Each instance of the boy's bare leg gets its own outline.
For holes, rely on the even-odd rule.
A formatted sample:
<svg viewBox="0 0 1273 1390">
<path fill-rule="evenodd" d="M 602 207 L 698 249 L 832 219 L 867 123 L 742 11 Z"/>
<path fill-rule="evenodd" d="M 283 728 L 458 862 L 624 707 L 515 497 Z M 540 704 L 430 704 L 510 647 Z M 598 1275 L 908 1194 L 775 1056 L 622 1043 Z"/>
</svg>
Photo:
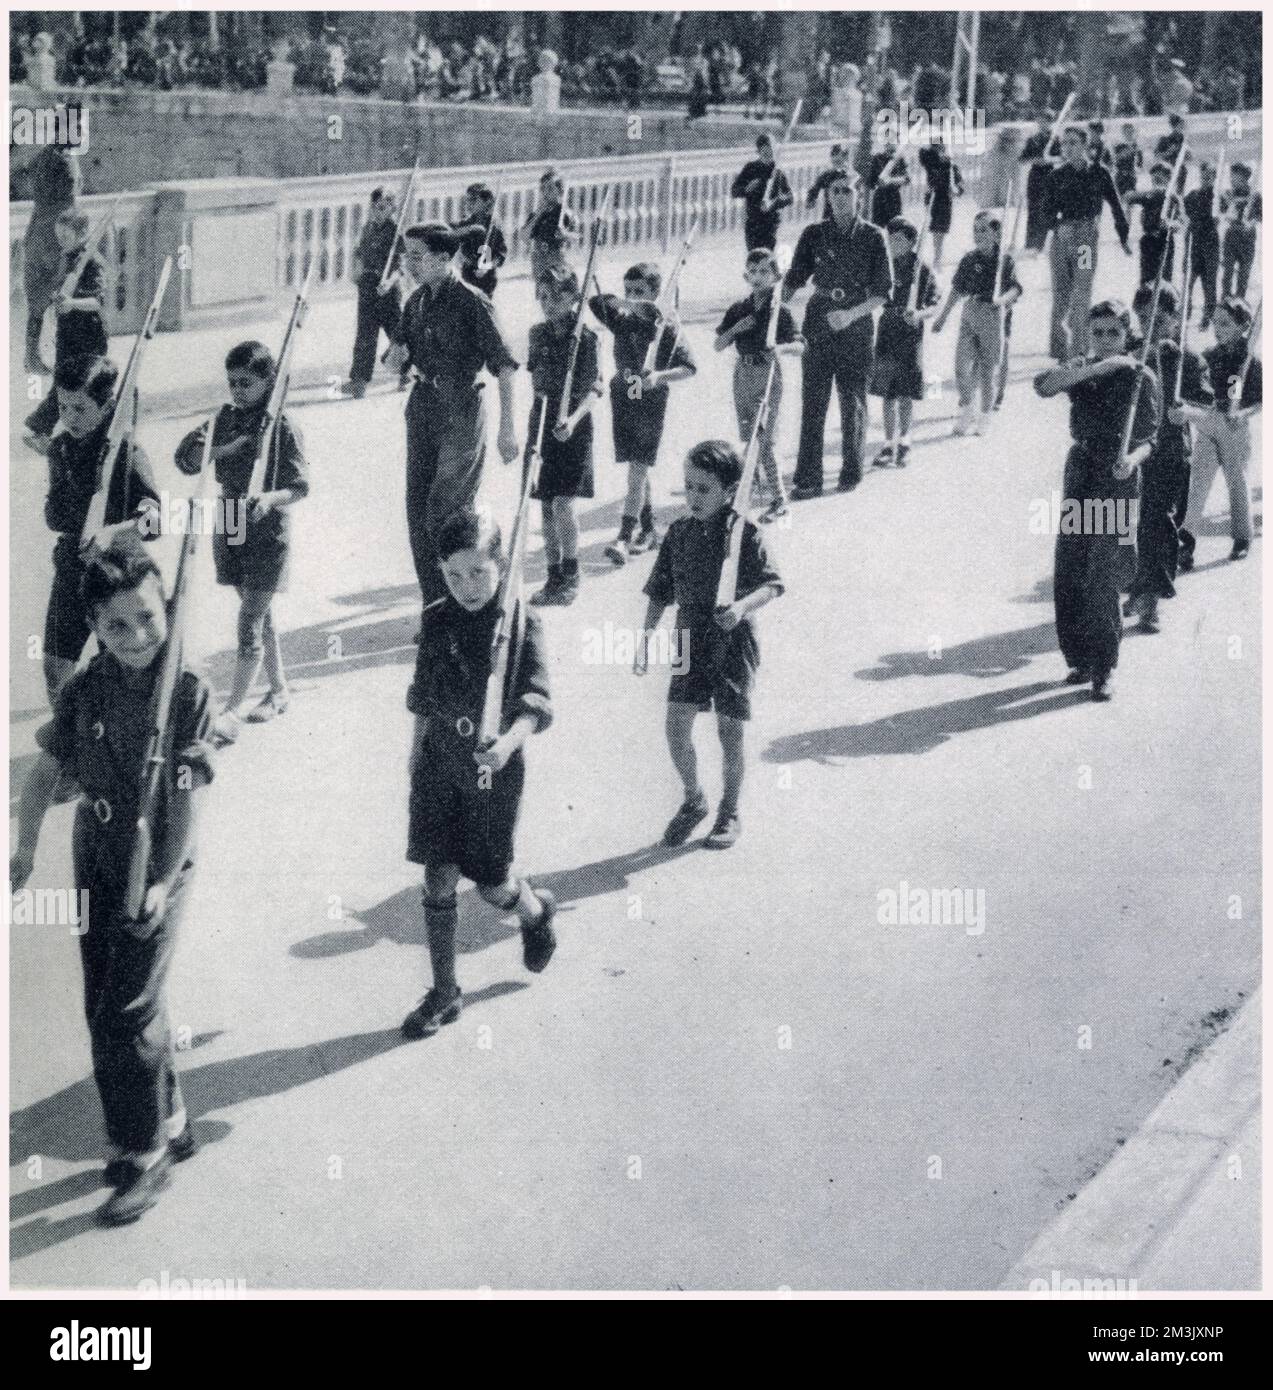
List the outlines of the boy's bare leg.
<svg viewBox="0 0 1273 1390">
<path fill-rule="evenodd" d="M 736 812 L 744 776 L 745 764 L 744 739 L 746 723 L 717 712 L 718 731 L 723 752 L 723 786 L 721 810 Z"/>
<path fill-rule="evenodd" d="M 665 728 L 669 752 L 676 770 L 682 781 L 687 802 L 694 801 L 702 797 L 703 793 L 698 779 L 696 754 L 693 743 L 692 732 L 695 719 L 700 711 L 696 705 L 679 702 L 671 702 L 668 707 Z"/>
</svg>

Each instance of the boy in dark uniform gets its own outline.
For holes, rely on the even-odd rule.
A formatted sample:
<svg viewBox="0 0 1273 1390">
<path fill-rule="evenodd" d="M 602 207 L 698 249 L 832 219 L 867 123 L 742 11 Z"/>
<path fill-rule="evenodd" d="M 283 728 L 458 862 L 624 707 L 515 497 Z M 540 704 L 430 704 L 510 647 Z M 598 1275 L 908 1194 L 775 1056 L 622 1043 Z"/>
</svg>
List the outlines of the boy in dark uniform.
<svg viewBox="0 0 1273 1390">
<path fill-rule="evenodd" d="M 349 380 L 341 390 L 345 394 L 361 400 L 373 376 L 380 331 L 392 342 L 398 327 L 401 311 L 398 290 L 403 243 L 396 233 L 396 202 L 393 196 L 378 189 L 372 195 L 371 214 L 358 242 L 353 270 L 357 291 L 356 335 Z"/>
<path fill-rule="evenodd" d="M 40 828 L 60 773 L 73 779 L 83 791 L 74 821 L 73 846 L 76 886 L 87 905 L 87 920 L 79 922 L 85 1010 L 91 1041 L 93 1069 L 111 1152 L 105 1176 L 116 1190 L 98 1213 L 103 1224 L 122 1225 L 139 1219 L 169 1183 L 171 1163 L 190 1157 L 197 1147 L 176 1077 L 164 988 L 193 866 L 197 797 L 213 775 L 208 746 L 209 690 L 191 671 L 181 671 L 173 692 L 159 793 L 149 819 L 152 845 L 142 909 L 136 920 L 126 917 L 128 879 L 149 741 L 152 692 L 162 666 L 168 627 L 161 576 L 136 535 L 124 533 L 85 564 L 82 601 L 103 650 L 59 692 L 52 721 L 36 734 L 42 751 L 21 793 L 18 846 L 10 865 L 11 885 L 20 890 L 32 873 Z"/>
<path fill-rule="evenodd" d="M 802 230 L 783 288 L 786 300 L 812 278 L 815 289 L 806 306 L 802 329 L 807 345 L 803 361 L 800 441 L 792 496 L 797 500 L 821 496 L 823 483 L 823 448 L 826 418 L 833 384 L 838 392 L 841 418 L 842 454 L 839 488 L 848 491 L 860 484 L 867 413 L 867 384 L 873 361 L 874 328 L 872 314 L 887 301 L 892 291 L 892 272 L 883 232 L 857 216 L 857 178 L 847 171 L 828 185 L 832 216 Z"/>
<path fill-rule="evenodd" d="M 1174 239 L 1168 224 L 1169 212 L 1165 211 L 1167 188 L 1171 178 L 1171 167 L 1160 163 L 1151 168 L 1152 189 L 1129 195 L 1125 201 L 1128 208 L 1138 205 L 1142 208 L 1142 230 L 1139 242 L 1139 264 L 1140 284 L 1154 284 L 1163 265 L 1163 281 L 1171 281 L 1174 261 Z"/>
<path fill-rule="evenodd" d="M 1221 197 L 1221 211 L 1228 215 L 1222 246 L 1221 295 L 1245 298 L 1250 272 L 1254 261 L 1257 227 L 1262 219 L 1262 199 L 1250 188 L 1251 168 L 1243 162 L 1236 162 L 1230 167 L 1231 181 L 1229 192 Z"/>
<path fill-rule="evenodd" d="M 218 526 L 212 541 L 217 583 L 235 589 L 240 599 L 235 673 L 224 710 L 214 723 L 213 734 L 219 743 L 235 743 L 245 722 L 264 723 L 286 712 L 290 697 L 271 608 L 275 594 L 286 591 L 289 568 L 292 506 L 309 494 L 308 472 L 298 431 L 284 412 L 279 417 L 265 473 L 265 492 L 250 499 L 248 494 L 262 429 L 263 414 L 274 384 L 275 364 L 270 351 L 260 342 L 247 341 L 230 350 L 225 363 L 232 404 L 221 407 L 214 425 L 212 457 L 222 496 L 220 513 L 235 524 Z M 194 430 L 181 441 L 174 460 L 183 473 L 197 474 L 202 459 L 203 431 Z M 246 705 L 263 663 L 269 687 L 264 697 L 250 710 Z"/>
<path fill-rule="evenodd" d="M 537 282 L 549 268 L 565 264 L 566 247 L 582 238 L 582 228 L 577 218 L 563 204 L 565 187 L 564 182 L 554 169 L 549 169 L 540 178 L 540 206 L 531 213 L 523 227 L 523 232 L 530 244 L 532 276 Z"/>
<path fill-rule="evenodd" d="M 1105 300 L 1091 307 L 1089 329 L 1094 355 L 1076 365 L 1057 366 L 1036 376 L 1035 391 L 1046 399 L 1063 392 L 1070 396 L 1070 427 L 1073 443 L 1065 463 L 1063 506 L 1055 552 L 1054 595 L 1058 644 L 1069 669 L 1069 684 L 1091 682 L 1093 701 L 1108 701 L 1112 696 L 1112 673 L 1118 663 L 1122 626 L 1119 599 L 1121 576 L 1133 537 L 1119 532 L 1138 494 L 1137 468 L 1150 456 L 1158 429 L 1160 392 L 1156 376 L 1146 367 L 1140 386 L 1127 457 L 1119 467 L 1118 456 L 1139 368 L 1126 352 L 1131 315 L 1119 301 Z"/>
<path fill-rule="evenodd" d="M 907 466 L 910 450 L 909 434 L 914 402 L 924 399 L 922 354 L 925 323 L 934 316 L 939 298 L 936 280 L 927 266 L 917 262 L 916 249 L 919 233 L 906 218 L 895 217 L 888 226 L 894 280 L 890 300 L 881 314 L 869 390 L 883 401 L 885 443 L 873 461 L 876 466 Z M 914 275 L 919 274 L 915 311 L 908 308 Z"/>
<path fill-rule="evenodd" d="M 104 265 L 94 249 L 86 246 L 90 230 L 88 214 L 83 209 L 71 208 L 61 213 L 55 221 L 55 233 L 63 254 L 58 269 L 58 282 L 52 301 L 57 316 L 55 346 L 55 371 L 73 358 L 97 358 L 106 356 L 108 348 L 103 312 L 106 291 Z M 24 440 L 36 453 L 45 454 L 59 417 L 57 391 L 52 388 L 26 421 Z M 63 288 L 73 274 L 77 276 L 68 295 Z"/>
<path fill-rule="evenodd" d="M 788 513 L 782 477 L 776 458 L 774 440 L 781 403 L 783 381 L 781 364 L 766 346 L 774 293 L 779 293 L 781 275 L 773 252 L 758 248 L 747 255 L 746 278 L 752 293 L 728 307 L 716 331 L 715 348 L 718 353 L 732 346 L 738 350 L 732 382 L 740 440 L 746 448 L 763 402 L 772 364 L 773 374 L 767 421 L 759 440 L 759 466 L 769 492 L 770 504 L 759 520 L 770 523 Z M 779 306 L 776 328 L 776 344 L 797 355 L 803 352 L 804 342 L 787 307 Z"/>
<path fill-rule="evenodd" d="M 414 563 L 425 604 L 440 598 L 445 587 L 437 563 L 435 539 L 448 516 L 471 506 L 479 488 L 486 449 L 485 416 L 479 372 L 485 367 L 498 380 L 500 420 L 496 446 L 503 461 L 510 464 L 519 454 L 513 414 L 513 377 L 518 365 L 507 345 L 490 299 L 455 276 L 452 263 L 458 243 L 456 232 L 440 223 L 413 226 L 405 233 L 407 265 L 418 287 L 406 302 L 390 361 L 395 370 L 413 367 L 416 380 L 406 408 L 407 442 L 406 512 Z"/>
<path fill-rule="evenodd" d="M 1136 190 L 1139 172 L 1143 168 L 1144 156 L 1138 141 L 1134 124 L 1127 122 L 1121 126 L 1122 139 L 1115 145 L 1113 153 L 1113 170 L 1116 190 L 1123 199 Z"/>
<path fill-rule="evenodd" d="M 656 301 L 662 283 L 658 268 L 648 263 L 637 263 L 624 274 L 624 298 L 598 293 L 588 301 L 592 313 L 614 336 L 615 373 L 609 386 L 615 462 L 628 467 L 628 485 L 618 538 L 605 549 L 613 564 L 624 564 L 629 554 L 640 554 L 658 544 L 651 498 L 650 472 L 656 462 L 664 425 L 670 385 L 696 374 L 696 364 L 675 322 L 664 322 Z M 651 373 L 643 372 L 648 351 L 657 334 L 659 345 Z"/>
<path fill-rule="evenodd" d="M 1019 156 L 1020 162 L 1029 164 L 1026 180 L 1026 196 L 1027 216 L 1025 250 L 1037 253 L 1044 249 L 1048 228 L 1044 215 L 1044 193 L 1047 181 L 1053 167 L 1053 156 L 1059 154 L 1059 144 L 1055 141 L 1048 142 L 1054 113 L 1046 113 L 1038 118 L 1038 129 L 1025 143 Z"/>
<path fill-rule="evenodd" d="M 766 133 L 756 139 L 757 158 L 748 161 L 734 179 L 730 192 L 731 198 L 743 201 L 745 205 L 744 220 L 745 247 L 749 251 L 759 248 L 773 250 L 776 244 L 777 232 L 783 209 L 793 204 L 794 197 L 785 175 L 775 165 L 773 140 Z"/>
<path fill-rule="evenodd" d="M 497 272 L 507 258 L 508 248 L 502 229 L 494 223 L 494 193 L 485 183 L 474 183 L 466 189 L 464 217 L 454 228 L 460 238 L 461 278 L 493 299 L 497 283 Z"/>
<path fill-rule="evenodd" d="M 47 456 L 49 485 L 45 506 L 45 523 L 58 537 L 53 553 L 54 574 L 44 630 L 43 667 L 51 705 L 77 663 L 92 632 L 81 594 L 85 559 L 81 547 L 82 532 L 98 482 L 119 370 L 103 357 L 73 357 L 60 365 L 54 378 L 63 430 L 52 439 Z M 159 532 L 158 495 L 146 454 L 129 439 L 120 448 L 125 456 L 117 461 L 106 501 L 105 525 L 116 525 L 137 517 L 147 537 Z"/>
<path fill-rule="evenodd" d="M 1204 301 L 1204 312 L 1200 326 L 1204 331 L 1210 326 L 1216 307 L 1220 257 L 1220 240 L 1218 226 L 1218 191 L 1215 184 L 1216 166 L 1204 161 L 1200 166 L 1200 186 L 1186 194 L 1183 201 L 1185 215 L 1188 219 L 1190 254 L 1189 274 L 1192 281 L 1201 281 Z"/>
<path fill-rule="evenodd" d="M 963 182 L 958 166 L 953 162 L 942 137 L 934 135 L 929 145 L 920 149 L 918 159 L 927 176 L 930 211 L 929 228 L 933 243 L 933 269 L 939 272 L 942 266 L 942 251 L 945 238 L 951 227 L 953 212 L 953 198 L 963 192 Z"/>
<path fill-rule="evenodd" d="M 896 159 L 897 151 L 896 143 L 890 141 L 883 150 L 875 154 L 871 159 L 866 180 L 870 202 L 870 221 L 885 231 L 892 220 L 902 215 L 902 188 L 909 185 L 910 180 L 905 161 Z"/>
<path fill-rule="evenodd" d="M 1179 343 L 1180 303 L 1174 287 L 1162 285 L 1153 326 L 1153 344 L 1148 362 L 1156 373 L 1162 390 L 1164 412 L 1155 447 L 1143 466 L 1137 542 L 1137 567 L 1123 614 L 1137 614 L 1142 631 L 1159 632 L 1158 601 L 1174 597 L 1181 538 L 1189 497 L 1191 445 L 1190 426 L 1182 406 L 1211 407 L 1214 397 L 1204 361 L 1198 354 L 1186 350 L 1182 362 Z M 1153 287 L 1143 285 L 1137 292 L 1132 306 L 1143 327 L 1153 301 Z"/>
<path fill-rule="evenodd" d="M 602 392 L 597 334 L 589 327 L 582 326 L 566 418 L 558 423 L 573 340 L 572 330 L 581 290 L 575 272 L 561 267 L 547 271 L 535 288 L 545 321 L 531 327 L 527 365 L 532 375 L 535 398 L 528 433 L 531 440 L 537 435 L 540 410 L 546 411 L 540 470 L 532 495 L 541 502 L 547 577 L 546 585 L 529 601 L 537 605 L 571 605 L 579 589 L 578 526 L 574 513 L 575 499 L 594 496 L 592 405 Z"/>
<path fill-rule="evenodd" d="M 832 145 L 830 153 L 831 168 L 820 173 L 806 194 L 806 206 L 812 209 L 817 207 L 819 199 L 823 198 L 830 183 L 837 176 L 849 168 L 849 151 L 845 145 L 837 143 Z M 823 217 L 831 216 L 829 198 L 823 204 Z"/>
<path fill-rule="evenodd" d="M 424 908 L 433 985 L 402 1023 L 403 1034 L 412 1039 L 430 1036 L 461 1015 L 461 992 L 456 979 L 456 888 L 461 875 L 473 881 L 483 899 L 503 913 L 515 912 L 521 927 L 524 967 L 537 974 L 546 967 L 555 949 L 553 897 L 512 874 L 514 839 L 525 774 L 522 746 L 530 735 L 546 730 L 552 719 L 544 638 L 539 616 L 519 604 L 515 621 L 498 738 L 484 748 L 478 745 L 504 561 L 499 528 L 488 518 L 467 510 L 452 514 L 438 533 L 438 552 L 448 595 L 425 608 L 414 679 L 407 696 L 407 709 L 414 715 L 407 859 L 425 868 Z"/>
<path fill-rule="evenodd" d="M 1232 542 L 1231 560 L 1242 560 L 1249 552 L 1253 532 L 1248 471 L 1250 452 L 1249 418 L 1260 410 L 1262 402 L 1262 365 L 1249 339 L 1254 319 L 1245 301 L 1231 297 L 1221 301 L 1214 318 L 1215 345 L 1203 352 L 1216 404 L 1210 409 L 1186 405 L 1184 414 L 1197 427 L 1187 516 L 1193 532 L 1200 526 L 1217 471 L 1222 471 L 1227 484 Z M 1185 543 L 1184 569 L 1192 569 L 1194 537 L 1191 533 Z"/>
<path fill-rule="evenodd" d="M 639 676 L 648 671 L 649 637 L 668 605 L 677 603 L 676 621 L 685 668 L 670 680 L 666 729 L 669 751 L 684 788 L 684 801 L 664 832 L 664 845 L 681 846 L 709 811 L 699 779 L 692 733 L 697 715 L 715 708 L 723 758 L 723 791 L 716 821 L 704 844 L 713 849 L 732 847 L 741 831 L 737 807 L 745 770 L 744 732 L 751 713 L 751 694 L 760 653 L 750 615 L 784 592 L 784 585 L 768 554 L 758 529 L 738 515 L 731 524 L 744 526 L 735 601 L 724 607 L 716 607 L 721 571 L 729 548 L 731 499 L 742 475 L 742 461 L 733 447 L 722 441 L 707 441 L 692 448 L 685 462 L 687 516 L 679 518 L 669 529 L 644 590 L 650 600 L 633 668 Z"/>
</svg>

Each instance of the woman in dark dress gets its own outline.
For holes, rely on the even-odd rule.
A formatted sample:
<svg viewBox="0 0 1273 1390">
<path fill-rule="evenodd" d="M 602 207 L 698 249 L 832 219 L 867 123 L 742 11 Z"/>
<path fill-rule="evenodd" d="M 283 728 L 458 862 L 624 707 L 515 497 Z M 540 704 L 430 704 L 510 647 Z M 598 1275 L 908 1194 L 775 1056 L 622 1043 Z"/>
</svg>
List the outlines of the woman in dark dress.
<svg viewBox="0 0 1273 1390">
<path fill-rule="evenodd" d="M 940 136 L 933 136 L 930 145 L 919 152 L 919 161 L 927 176 L 931 208 L 929 229 L 933 245 L 933 270 L 940 270 L 944 239 L 951 227 L 954 196 L 963 192 L 963 182 L 957 166 L 953 163 Z"/>
</svg>

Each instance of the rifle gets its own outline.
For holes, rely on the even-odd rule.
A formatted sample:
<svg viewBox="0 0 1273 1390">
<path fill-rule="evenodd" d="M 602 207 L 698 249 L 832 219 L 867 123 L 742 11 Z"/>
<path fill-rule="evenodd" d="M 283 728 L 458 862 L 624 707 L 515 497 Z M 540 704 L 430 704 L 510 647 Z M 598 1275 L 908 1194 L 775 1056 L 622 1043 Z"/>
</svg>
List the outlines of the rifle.
<svg viewBox="0 0 1273 1390">
<path fill-rule="evenodd" d="M 125 195 L 120 193 L 91 232 L 82 249 L 82 256 L 77 256 L 74 263 L 63 280 L 58 292 L 60 296 L 70 297 L 89 257 L 93 254 L 113 221 L 116 212 Z"/>
<path fill-rule="evenodd" d="M 131 434 L 130 420 L 135 419 L 137 384 L 144 349 L 157 330 L 159 313 L 172 270 L 172 257 L 165 257 L 154 295 L 133 345 L 112 404 L 110 420 L 98 469 L 98 485 L 89 505 L 80 537 L 81 549 L 98 542 L 105 530 L 106 509 L 120 453 Z"/>
<path fill-rule="evenodd" d="M 906 309 L 912 313 L 917 312 L 922 250 L 924 241 L 930 225 L 933 196 L 931 192 L 925 200 L 925 211 L 915 249 L 915 267 L 908 293 Z"/>
<path fill-rule="evenodd" d="M 642 375 L 646 376 L 656 369 L 657 352 L 665 330 L 668 312 L 677 302 L 680 276 L 687 261 L 698 226 L 699 216 L 695 213 L 688 233 L 671 274 L 664 287 L 659 306 L 660 317 L 655 334 L 647 351 L 642 368 Z"/>
<path fill-rule="evenodd" d="M 1068 96 L 1050 130 L 1045 144 L 1043 148 L 1043 158 L 1049 158 L 1049 152 L 1053 144 L 1058 138 L 1059 133 L 1070 110 L 1076 99 L 1077 91 L 1072 91 Z"/>
<path fill-rule="evenodd" d="M 1186 349 L 1189 316 L 1191 311 L 1193 288 L 1196 279 L 1191 273 L 1190 261 L 1192 245 L 1192 230 L 1186 229 L 1182 253 L 1183 263 L 1184 293 L 1182 299 L 1181 320 L 1177 345 L 1179 355 L 1172 399 L 1176 403 L 1181 403 L 1181 396 L 1183 376 L 1183 365 Z"/>
<path fill-rule="evenodd" d="M 557 421 L 558 427 L 564 424 L 570 412 L 570 401 L 582 334 L 589 286 L 592 281 L 603 221 L 609 206 L 613 185 L 607 185 L 601 206 L 592 220 L 589 251 L 573 328 L 567 367 Z"/>
<path fill-rule="evenodd" d="M 774 168 L 769 177 L 761 201 L 761 209 L 768 212 L 779 170 L 777 160 L 779 151 L 791 142 L 798 119 L 802 108 L 803 98 L 799 98 L 795 106 L 783 142 L 775 152 Z"/>
<path fill-rule="evenodd" d="M 495 186 L 492 198 L 491 217 L 477 257 L 476 267 L 478 274 L 484 275 L 494 268 L 493 259 L 490 250 L 491 237 L 496 223 L 499 196 L 502 190 L 503 175 Z"/>
<path fill-rule="evenodd" d="M 541 395 L 536 397 L 538 408 L 538 422 L 528 456 L 510 541 L 508 563 L 499 592 L 499 611 L 492 637 L 490 672 L 486 686 L 478 736 L 479 746 L 487 746 L 499 737 L 516 614 L 522 600 L 522 573 L 529 513 L 529 503 L 541 462 L 544 431 L 547 414 L 547 398 Z"/>
<path fill-rule="evenodd" d="M 1241 402 L 1253 356 L 1252 346 L 1260 330 L 1262 310 L 1262 296 L 1256 307 L 1246 341 L 1246 352 L 1240 372 L 1230 383 L 1225 413 L 1231 417 L 1238 415 L 1241 408 Z"/>
<path fill-rule="evenodd" d="M 732 500 L 728 545 L 717 587 L 716 606 L 718 610 L 732 605 L 737 597 L 742 540 L 750 509 L 751 492 L 759 456 L 761 438 L 767 428 L 773 384 L 777 365 L 776 353 L 778 324 L 781 306 L 781 283 L 773 286 L 766 336 L 766 349 L 771 354 L 765 389 L 745 450 L 742 473 Z"/>
<path fill-rule="evenodd" d="M 296 298 L 278 357 L 273 384 L 261 422 L 255 458 L 247 493 L 249 499 L 258 497 L 266 491 L 265 484 L 269 457 L 277 437 L 277 429 L 289 385 L 290 360 L 307 308 L 307 298 L 317 258 L 311 259 L 302 287 Z"/>
<path fill-rule="evenodd" d="M 404 227 L 416 178 L 419 171 L 420 161 L 417 155 L 405 189 L 395 225 L 394 237 L 377 287 L 378 293 L 385 291 L 400 272 L 400 268 L 391 272 L 400 237 Z"/>
<path fill-rule="evenodd" d="M 197 542 L 194 505 L 202 491 L 210 461 L 216 414 L 208 419 L 195 491 L 187 503 L 187 524 L 173 584 L 172 596 L 167 606 L 168 632 L 150 702 L 145 760 L 142 769 L 136 824 L 128 869 L 125 911 L 127 921 L 139 921 L 143 909 L 152 849 L 151 825 L 164 767 L 170 755 L 171 731 L 169 727 L 172 701 L 181 672 L 186 590 Z"/>
</svg>

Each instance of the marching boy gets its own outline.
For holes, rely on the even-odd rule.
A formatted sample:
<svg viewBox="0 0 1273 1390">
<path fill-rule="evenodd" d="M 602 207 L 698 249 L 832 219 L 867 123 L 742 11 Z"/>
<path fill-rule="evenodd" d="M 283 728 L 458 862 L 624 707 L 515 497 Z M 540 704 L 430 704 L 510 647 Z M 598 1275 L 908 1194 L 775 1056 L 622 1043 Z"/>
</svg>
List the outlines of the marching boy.
<svg viewBox="0 0 1273 1390">
<path fill-rule="evenodd" d="M 732 346 L 738 350 L 732 381 L 740 438 L 744 444 L 749 440 L 764 398 L 772 361 L 773 376 L 767 421 L 760 438 L 760 465 L 769 493 L 769 505 L 759 519 L 766 524 L 788 513 L 785 491 L 774 448 L 774 433 L 781 403 L 783 379 L 781 365 L 766 345 L 773 297 L 782 278 L 774 252 L 760 247 L 747 254 L 745 276 L 752 293 L 728 307 L 717 329 L 714 347 L 718 353 Z M 779 306 L 776 342 L 794 356 L 803 352 L 804 341 L 788 308 Z"/>
<path fill-rule="evenodd" d="M 424 908 L 433 985 L 401 1025 L 405 1037 L 427 1038 L 460 1016 L 463 1001 L 456 977 L 456 889 L 461 875 L 473 881 L 483 899 L 502 913 L 516 913 L 521 929 L 524 967 L 535 974 L 545 969 L 557 945 L 552 923 L 556 908 L 552 895 L 513 875 L 514 839 L 525 774 L 522 746 L 529 736 L 547 729 L 552 717 L 542 626 L 537 614 L 518 606 L 498 737 L 486 747 L 478 745 L 495 625 L 500 614 L 499 587 L 506 561 L 499 527 L 488 517 L 468 509 L 451 515 L 438 534 L 438 555 L 448 595 L 425 608 L 414 679 L 407 696 L 407 709 L 414 715 L 407 859 L 425 869 Z"/>
<path fill-rule="evenodd" d="M 58 271 L 58 289 L 52 300 L 56 314 L 55 371 L 75 358 L 104 358 L 109 350 L 103 312 L 105 297 L 105 272 L 101 259 L 87 244 L 91 221 L 85 210 L 72 207 L 61 213 L 55 221 L 55 234 L 63 254 Z M 25 421 L 24 441 L 36 452 L 46 454 L 59 416 L 57 392 L 53 389 Z M 73 273 L 76 277 L 69 293 L 63 289 Z"/>
<path fill-rule="evenodd" d="M 61 772 L 83 789 L 72 832 L 76 885 L 88 907 L 80 943 L 93 1069 L 111 1152 L 105 1175 L 115 1190 L 97 1214 L 105 1225 L 131 1224 L 153 1206 L 169 1183 L 171 1162 L 189 1158 L 197 1150 L 176 1075 L 164 991 L 194 860 L 196 814 L 202 788 L 213 778 L 208 738 L 210 694 L 204 681 L 190 671 L 180 671 L 169 710 L 167 753 L 156 800 L 150 809 L 151 851 L 142 910 L 135 921 L 127 918 L 127 887 L 148 745 L 150 702 L 164 658 L 168 621 L 160 572 L 135 533 L 123 532 L 85 566 L 82 600 L 103 651 L 60 690 L 52 721 L 36 734 L 42 751 L 21 793 L 18 845 L 9 865 L 12 887 L 20 890 L 32 874 L 40 827 Z"/>
<path fill-rule="evenodd" d="M 564 182 L 554 169 L 549 168 L 540 178 L 540 206 L 528 216 L 522 230 L 529 242 L 533 280 L 538 281 L 549 268 L 564 264 L 567 247 L 582 238 L 582 229 L 578 220 L 563 203 L 565 188 Z"/>
<path fill-rule="evenodd" d="M 502 230 L 494 221 L 495 195 L 487 184 L 479 182 L 471 185 L 466 190 L 463 220 L 454 227 L 460 239 L 461 278 L 493 299 L 497 285 L 497 272 L 507 259 L 508 247 Z"/>
<path fill-rule="evenodd" d="M 606 548 L 606 554 L 616 566 L 624 564 L 629 555 L 643 553 L 657 545 L 649 477 L 660 447 L 671 384 L 689 378 L 698 370 L 676 323 L 664 323 L 656 302 L 662 282 L 658 268 L 648 263 L 637 263 L 624 275 L 624 298 L 598 293 L 588 301 L 593 314 L 614 336 L 615 373 L 609 385 L 615 461 L 628 467 L 628 484 L 618 539 Z M 657 333 L 660 341 L 652 371 L 645 373 L 645 358 Z"/>
<path fill-rule="evenodd" d="M 401 275 L 402 239 L 397 234 L 397 207 L 394 195 L 378 189 L 372 193 L 369 219 L 361 234 L 355 253 L 353 276 L 357 289 L 356 334 L 349 380 L 342 387 L 342 393 L 359 400 L 364 396 L 374 372 L 379 335 L 383 331 L 391 344 L 397 332 L 401 314 L 398 285 Z M 405 376 L 400 376 L 399 389 L 405 389 Z"/>
<path fill-rule="evenodd" d="M 691 653 L 686 671 L 671 677 L 666 733 L 670 755 L 684 788 L 683 803 L 665 829 L 663 845 L 683 845 L 709 810 L 699 779 L 692 733 L 696 716 L 714 708 L 723 757 L 723 791 L 715 823 L 704 844 L 711 849 L 727 849 L 737 842 L 741 829 L 737 806 L 745 769 L 744 732 L 751 713 L 751 693 L 759 663 L 759 650 L 751 615 L 785 590 L 757 528 L 739 515 L 732 524 L 743 527 L 736 600 L 717 609 L 717 589 L 729 546 L 731 502 L 744 468 L 736 449 L 722 441 L 706 441 L 692 448 L 684 463 L 688 515 L 677 519 L 669 529 L 643 591 L 650 598 L 634 664 L 636 675 L 647 673 L 649 636 L 670 603 L 677 603 L 676 624 L 682 635 L 682 649 Z"/>
<path fill-rule="evenodd" d="M 886 442 L 873 461 L 876 466 L 906 467 L 909 457 L 913 403 L 923 399 L 924 386 L 922 356 L 925 323 L 933 318 L 940 299 L 935 278 L 927 266 L 917 262 L 918 233 L 912 223 L 898 215 L 887 226 L 893 270 L 893 289 L 879 321 L 874 364 L 869 384 L 870 393 L 882 399 Z M 909 307 L 914 276 L 919 275 L 914 311 Z"/>
<path fill-rule="evenodd" d="M 1221 295 L 1245 298 L 1251 269 L 1254 262 L 1258 223 L 1262 221 L 1262 198 L 1251 187 L 1251 167 L 1241 162 L 1234 162 L 1230 168 L 1230 190 L 1220 198 L 1220 211 L 1228 215 L 1222 241 Z"/>
</svg>

